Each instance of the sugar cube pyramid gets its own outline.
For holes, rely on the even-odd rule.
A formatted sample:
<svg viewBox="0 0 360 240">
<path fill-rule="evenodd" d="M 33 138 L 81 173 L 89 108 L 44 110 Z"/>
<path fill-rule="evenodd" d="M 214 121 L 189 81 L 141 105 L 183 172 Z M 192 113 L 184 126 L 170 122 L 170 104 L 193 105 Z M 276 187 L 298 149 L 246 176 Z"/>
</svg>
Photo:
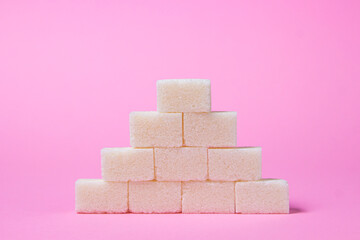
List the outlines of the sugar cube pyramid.
<svg viewBox="0 0 360 240">
<path fill-rule="evenodd" d="M 262 151 L 260 147 L 237 147 L 237 112 L 211 112 L 211 85 L 209 80 L 201 79 L 174 79 L 157 81 L 157 111 L 149 112 L 130 112 L 130 147 L 120 148 L 105 148 L 101 150 L 102 179 L 80 179 L 75 183 L 76 199 L 76 212 L 81 213 L 240 213 L 244 214 L 259 213 L 289 213 L 289 201 L 288 184 L 285 180 L 277 179 L 261 179 L 261 172 Z"/>
</svg>

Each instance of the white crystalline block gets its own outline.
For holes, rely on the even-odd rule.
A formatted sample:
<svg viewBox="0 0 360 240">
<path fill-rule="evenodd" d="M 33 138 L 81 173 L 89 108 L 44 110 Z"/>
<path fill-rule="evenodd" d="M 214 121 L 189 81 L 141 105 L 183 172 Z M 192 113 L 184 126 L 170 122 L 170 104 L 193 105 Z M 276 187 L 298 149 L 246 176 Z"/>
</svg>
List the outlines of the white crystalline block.
<svg viewBox="0 0 360 240">
<path fill-rule="evenodd" d="M 152 148 L 146 148 L 142 149 L 138 148 L 105 148 L 101 150 L 102 176 L 103 180 L 108 181 L 145 181 L 154 179 L 154 156 Z"/>
<path fill-rule="evenodd" d="M 151 181 L 149 182 L 129 182 L 129 208 L 130 212 L 137 213 L 177 213 L 181 212 L 181 182 L 163 182 Z"/>
<path fill-rule="evenodd" d="M 147 112 L 130 112 L 130 145 L 133 147 L 178 147 L 182 146 L 182 113 L 169 113 Z"/>
<path fill-rule="evenodd" d="M 128 211 L 128 187 L 126 182 L 107 182 L 100 179 L 80 179 L 76 181 L 75 187 L 76 195 L 76 211 L 79 213 L 124 213 Z"/>
<path fill-rule="evenodd" d="M 169 80 L 161 80 L 157 81 L 157 110 L 160 112 L 211 112 L 211 85 L 209 80 L 203 79 L 171 79 Z"/>
<path fill-rule="evenodd" d="M 261 177 L 261 147 L 243 147 L 241 148 L 211 148 L 208 150 L 209 178 L 210 180 L 219 181 L 227 181 L 250 180 L 259 180 Z"/>
<path fill-rule="evenodd" d="M 212 112 L 210 113 L 184 113 L 184 142 L 185 146 L 195 146 L 218 147 L 232 147 L 236 146 L 237 130 L 237 112 Z"/>
<path fill-rule="evenodd" d="M 285 180 L 277 179 L 264 179 L 257 181 L 241 182 L 237 182 L 235 187 L 236 195 L 236 212 L 239 213 L 289 213 L 289 203 L 288 184 Z"/>
<path fill-rule="evenodd" d="M 156 179 L 160 181 L 179 181 L 202 180 L 206 180 L 207 176 L 207 148 L 187 147 L 182 147 L 180 148 L 155 148 L 155 159 Z"/>
<path fill-rule="evenodd" d="M 234 192 L 235 182 L 216 182 L 202 181 L 200 182 L 182 182 L 182 212 L 185 213 L 235 213 L 235 199 Z"/>
</svg>

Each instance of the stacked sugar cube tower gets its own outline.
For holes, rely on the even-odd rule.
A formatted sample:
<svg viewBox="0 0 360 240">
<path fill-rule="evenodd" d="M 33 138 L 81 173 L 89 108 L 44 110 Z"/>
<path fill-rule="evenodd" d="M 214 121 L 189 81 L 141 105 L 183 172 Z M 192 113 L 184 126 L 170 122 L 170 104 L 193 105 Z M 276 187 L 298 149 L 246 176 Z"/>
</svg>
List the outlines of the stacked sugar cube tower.
<svg viewBox="0 0 360 240">
<path fill-rule="evenodd" d="M 81 213 L 289 213 L 288 183 L 283 179 L 261 179 L 261 147 L 236 147 L 237 135 L 237 112 L 211 112 L 211 89 L 209 80 L 197 79 L 180 79 L 178 80 L 161 80 L 157 82 L 157 112 L 131 112 L 130 117 L 130 148 L 105 148 L 101 150 L 102 179 L 81 179 L 76 182 L 76 212 Z"/>
</svg>

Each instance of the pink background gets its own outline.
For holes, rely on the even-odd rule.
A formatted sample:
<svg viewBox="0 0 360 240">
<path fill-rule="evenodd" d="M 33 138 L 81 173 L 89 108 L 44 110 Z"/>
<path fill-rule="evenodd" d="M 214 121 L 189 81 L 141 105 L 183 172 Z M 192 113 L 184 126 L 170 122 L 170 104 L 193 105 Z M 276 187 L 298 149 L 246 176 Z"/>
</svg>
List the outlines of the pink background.
<svg viewBox="0 0 360 240">
<path fill-rule="evenodd" d="M 360 52 L 360 1 L 99 1 L 2 1 L 0 3 L 0 164 L 0 239 L 141 239 L 150 238 L 183 239 L 187 238 L 206 239 L 226 238 L 231 239 L 360 239 L 360 155 L 359 151 L 360 133 Z M 212 80 L 212 94 L 213 110 L 230 110 L 238 112 L 238 145 L 259 145 L 263 147 L 263 176 L 288 179 L 290 187 L 291 215 L 77 215 L 74 211 L 74 181 L 79 178 L 100 178 L 100 149 L 104 147 L 129 146 L 128 113 L 137 110 L 156 110 L 156 80 L 166 78 L 207 78 Z"/>
</svg>

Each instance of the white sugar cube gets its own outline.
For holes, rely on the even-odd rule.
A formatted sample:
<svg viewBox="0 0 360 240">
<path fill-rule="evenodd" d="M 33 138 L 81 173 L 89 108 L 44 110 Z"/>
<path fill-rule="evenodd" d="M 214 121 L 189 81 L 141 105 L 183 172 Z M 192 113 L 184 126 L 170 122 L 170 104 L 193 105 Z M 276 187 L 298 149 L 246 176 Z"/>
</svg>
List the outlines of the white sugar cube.
<svg viewBox="0 0 360 240">
<path fill-rule="evenodd" d="M 182 146 L 183 139 L 182 136 L 182 113 L 165 113 L 153 112 L 130 112 L 130 145 L 133 147 L 178 147 Z"/>
<path fill-rule="evenodd" d="M 154 179 L 154 156 L 152 148 L 143 148 L 145 149 L 137 148 L 105 148 L 101 150 L 102 176 L 105 181 L 145 181 Z"/>
<path fill-rule="evenodd" d="M 184 142 L 185 146 L 195 146 L 218 147 L 232 147 L 236 146 L 237 138 L 237 112 L 212 112 L 210 113 L 184 113 Z"/>
<path fill-rule="evenodd" d="M 211 88 L 210 81 L 205 79 L 171 79 L 167 80 L 161 80 L 157 81 L 157 108 L 159 112 L 210 112 L 211 108 Z"/>
</svg>

